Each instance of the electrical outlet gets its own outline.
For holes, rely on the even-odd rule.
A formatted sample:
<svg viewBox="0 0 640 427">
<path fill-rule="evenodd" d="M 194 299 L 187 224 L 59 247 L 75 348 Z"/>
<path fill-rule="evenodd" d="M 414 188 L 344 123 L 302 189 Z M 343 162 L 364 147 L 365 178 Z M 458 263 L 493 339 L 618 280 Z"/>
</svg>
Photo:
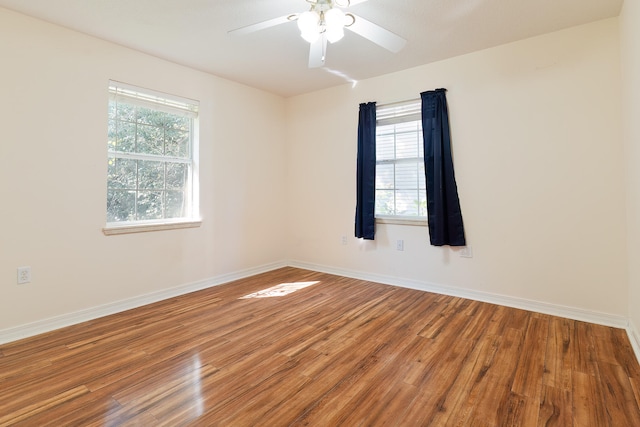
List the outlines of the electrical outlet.
<svg viewBox="0 0 640 427">
<path fill-rule="evenodd" d="M 399 251 L 404 251 L 404 241 L 402 240 L 397 240 L 396 249 Z"/>
<path fill-rule="evenodd" d="M 23 267 L 19 267 L 17 270 L 17 283 L 19 284 L 23 284 L 30 283 L 31 281 L 31 269 L 28 265 Z"/>
<path fill-rule="evenodd" d="M 473 256 L 473 251 L 471 246 L 464 246 L 460 251 L 460 256 L 466 258 L 472 258 Z"/>
<path fill-rule="evenodd" d="M 345 235 L 344 234 L 341 238 L 341 244 L 343 245 L 347 245 L 347 236 Z"/>
</svg>

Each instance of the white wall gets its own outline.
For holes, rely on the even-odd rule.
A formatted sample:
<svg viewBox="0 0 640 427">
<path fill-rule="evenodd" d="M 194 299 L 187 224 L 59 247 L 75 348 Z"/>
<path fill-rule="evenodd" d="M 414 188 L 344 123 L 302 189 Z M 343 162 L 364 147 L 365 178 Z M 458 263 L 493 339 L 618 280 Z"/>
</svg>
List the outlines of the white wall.
<svg viewBox="0 0 640 427">
<path fill-rule="evenodd" d="M 287 99 L 288 132 L 290 257 L 300 265 L 311 265 L 395 277 L 400 280 L 537 301 L 625 318 L 628 312 L 625 225 L 625 198 L 622 144 L 619 34 L 618 19 L 609 19 L 360 82 L 354 89 L 348 85 Z M 379 224 L 373 244 L 353 238 L 358 103 L 376 100 L 380 104 L 418 98 L 421 91 L 447 87 L 457 180 L 468 241 L 475 255 L 470 259 L 461 258 L 454 249 L 429 247 L 426 228 Z M 395 240 L 404 239 L 404 252 L 395 251 Z M 347 246 L 339 244 L 342 234 L 350 236 Z"/>
<path fill-rule="evenodd" d="M 199 281 L 285 260 L 285 223 L 280 211 L 285 202 L 284 181 L 285 176 L 284 99 L 5 10 L 0 8 L 0 203 L 0 331 L 10 328 Z M 101 230 L 105 224 L 107 87 L 109 78 L 201 101 L 200 155 L 202 224 L 201 228 L 105 237 Z M 16 285 L 16 267 L 32 266 L 32 284 Z"/>
<path fill-rule="evenodd" d="M 640 128 L 637 123 L 640 118 L 640 2 L 632 0 L 626 0 L 620 16 L 621 28 L 621 38 L 623 97 L 623 109 L 625 154 L 627 175 L 627 187 L 628 207 L 627 211 L 628 225 L 629 286 L 629 316 L 636 335 L 636 351 L 640 350 L 640 336 L 638 332 L 640 325 Z"/>
</svg>

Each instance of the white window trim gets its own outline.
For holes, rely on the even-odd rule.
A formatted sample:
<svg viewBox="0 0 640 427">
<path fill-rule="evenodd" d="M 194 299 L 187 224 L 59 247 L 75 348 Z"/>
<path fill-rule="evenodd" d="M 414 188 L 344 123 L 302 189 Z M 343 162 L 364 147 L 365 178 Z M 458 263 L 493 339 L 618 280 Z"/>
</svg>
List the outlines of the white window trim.
<svg viewBox="0 0 640 427">
<path fill-rule="evenodd" d="M 420 98 L 403 101 L 378 105 L 377 108 L 396 107 L 395 109 L 389 109 L 386 115 L 377 114 L 376 126 L 403 123 L 409 121 L 414 121 L 421 120 L 421 101 Z M 376 224 L 384 224 L 414 226 L 428 226 L 427 216 L 397 215 L 383 215 L 375 214 L 375 220 Z M 388 162 L 398 163 L 398 160 L 395 159 Z M 403 159 L 399 161 L 408 160 L 409 161 L 414 159 Z M 381 163 L 376 160 L 376 164 Z"/>
<path fill-rule="evenodd" d="M 189 196 L 191 200 L 190 217 L 152 220 L 112 222 L 107 222 L 102 231 L 105 236 L 147 232 L 201 227 L 202 220 L 199 216 L 199 143 L 199 130 L 198 119 L 199 101 L 134 86 L 114 80 L 109 80 L 109 87 L 116 87 L 116 94 L 109 93 L 110 99 L 117 99 L 134 104 L 146 106 L 159 110 L 175 114 L 181 114 L 193 119 L 192 133 L 193 143 L 191 147 L 191 190 Z M 138 157 L 148 157 L 154 161 L 157 156 L 147 155 L 138 155 Z M 119 157 L 127 157 L 127 154 L 120 153 Z M 173 159 L 169 156 L 170 160 L 182 161 L 185 159 Z M 158 103 L 158 98 L 163 101 Z"/>
<path fill-rule="evenodd" d="M 173 221 L 167 220 L 160 222 L 156 222 L 142 223 L 142 221 L 134 223 L 133 222 L 123 223 L 107 223 L 107 226 L 103 228 L 103 232 L 106 236 L 127 234 L 147 232 L 170 230 L 178 229 L 195 228 L 200 227 L 202 223 L 202 220 L 177 220 Z"/>
<path fill-rule="evenodd" d="M 416 217 L 402 216 L 376 216 L 375 219 L 376 224 L 390 224 L 394 225 L 417 226 L 421 226 L 425 227 L 428 226 L 427 217 L 422 217 L 414 216 Z"/>
</svg>

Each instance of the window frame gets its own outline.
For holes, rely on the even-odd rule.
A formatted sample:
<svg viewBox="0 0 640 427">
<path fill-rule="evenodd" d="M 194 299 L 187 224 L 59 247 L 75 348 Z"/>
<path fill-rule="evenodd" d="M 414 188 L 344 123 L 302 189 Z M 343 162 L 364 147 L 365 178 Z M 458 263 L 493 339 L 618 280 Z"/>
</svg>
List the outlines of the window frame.
<svg viewBox="0 0 640 427">
<path fill-rule="evenodd" d="M 141 219 L 121 221 L 108 221 L 108 212 L 104 210 L 107 217 L 103 231 L 104 235 L 112 235 L 197 227 L 202 223 L 199 211 L 199 152 L 198 148 L 199 136 L 199 126 L 198 119 L 199 101 L 164 93 L 116 81 L 110 80 L 108 88 L 109 100 L 108 105 L 110 110 L 112 102 L 120 102 L 129 105 L 185 117 L 189 119 L 189 133 L 188 152 L 187 156 L 163 154 L 153 154 L 135 151 L 121 151 L 111 150 L 107 145 L 107 159 L 126 159 L 140 161 L 162 162 L 165 169 L 167 164 L 187 164 L 187 169 L 183 194 L 185 206 L 184 216 L 172 218 L 165 217 L 154 219 Z M 109 201 L 109 178 L 107 175 L 107 193 L 104 201 Z M 163 200 L 166 196 L 167 188 L 165 184 L 162 188 Z M 137 194 L 140 190 L 138 180 L 135 185 L 137 205 Z M 108 115 L 108 123 L 116 119 Z M 138 136 L 137 127 L 134 134 Z"/>
<path fill-rule="evenodd" d="M 379 159 L 378 154 L 378 143 L 379 127 L 389 125 L 421 121 L 421 99 L 410 100 L 387 104 L 379 104 L 376 108 L 376 194 L 378 190 L 378 173 L 380 164 L 394 164 L 406 162 L 406 159 L 396 157 L 395 150 L 393 159 Z M 375 219 L 376 223 L 383 224 L 387 224 L 417 226 L 427 226 L 427 215 L 407 215 L 387 215 L 378 213 L 376 203 Z M 424 152 L 422 157 L 409 158 L 409 162 L 413 159 L 420 161 L 424 164 Z M 422 129 L 418 133 L 418 144 L 422 144 Z M 393 188 L 394 194 L 397 189 L 394 175 L 394 186 Z M 426 202 L 426 181 L 424 198 Z M 421 191 L 420 187 L 416 190 Z"/>
</svg>

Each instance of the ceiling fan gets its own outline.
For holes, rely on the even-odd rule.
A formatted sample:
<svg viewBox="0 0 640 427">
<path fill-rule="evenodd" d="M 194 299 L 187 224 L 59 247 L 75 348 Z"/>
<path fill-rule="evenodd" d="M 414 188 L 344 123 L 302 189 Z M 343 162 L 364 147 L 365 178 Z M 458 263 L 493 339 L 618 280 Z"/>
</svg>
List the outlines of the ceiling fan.
<svg viewBox="0 0 640 427">
<path fill-rule="evenodd" d="M 394 53 L 400 51 L 406 43 L 405 39 L 361 17 L 351 13 L 345 13 L 342 9 L 368 0 L 304 0 L 310 4 L 310 9 L 306 12 L 290 14 L 232 30 L 227 33 L 235 35 L 243 35 L 296 20 L 303 39 L 310 43 L 309 68 L 315 68 L 322 67 L 325 63 L 327 43 L 335 43 L 343 37 L 345 28 Z"/>
</svg>

